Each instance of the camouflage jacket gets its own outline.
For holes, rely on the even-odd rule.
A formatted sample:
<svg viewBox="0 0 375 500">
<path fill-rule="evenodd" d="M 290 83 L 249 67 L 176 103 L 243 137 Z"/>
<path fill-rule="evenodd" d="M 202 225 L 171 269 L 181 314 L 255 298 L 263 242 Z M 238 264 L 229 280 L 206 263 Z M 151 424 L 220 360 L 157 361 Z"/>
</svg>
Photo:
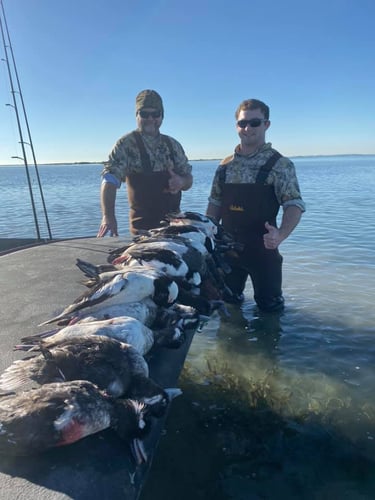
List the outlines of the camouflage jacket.
<svg viewBox="0 0 375 500">
<path fill-rule="evenodd" d="M 266 143 L 253 154 L 244 156 L 238 152 L 240 146 L 237 146 L 233 155 L 224 159 L 220 164 L 216 170 L 211 189 L 209 200 L 213 205 L 221 206 L 222 195 L 222 191 L 220 170 L 224 167 L 226 168 L 225 182 L 228 183 L 238 184 L 247 183 L 251 184 L 255 182 L 259 170 L 275 152 L 270 143 Z M 284 208 L 291 205 L 297 206 L 303 211 L 305 211 L 305 205 L 302 199 L 294 165 L 287 157 L 281 157 L 275 164 L 267 178 L 265 184 L 274 186 L 275 195 L 280 205 Z"/>
<path fill-rule="evenodd" d="M 132 133 L 128 133 L 120 138 L 114 146 L 109 156 L 108 161 L 104 163 L 104 167 L 102 175 L 111 174 L 121 183 L 126 181 L 126 176 L 132 173 L 142 173 L 144 168 L 141 161 L 141 154 L 135 139 Z M 166 141 L 162 141 L 162 134 L 155 138 L 141 134 L 147 152 L 150 158 L 152 169 L 155 172 L 173 169 L 176 174 L 181 175 L 190 174 L 192 170 L 184 151 L 180 143 L 171 137 L 169 137 L 173 150 L 173 158 L 172 158 Z"/>
</svg>

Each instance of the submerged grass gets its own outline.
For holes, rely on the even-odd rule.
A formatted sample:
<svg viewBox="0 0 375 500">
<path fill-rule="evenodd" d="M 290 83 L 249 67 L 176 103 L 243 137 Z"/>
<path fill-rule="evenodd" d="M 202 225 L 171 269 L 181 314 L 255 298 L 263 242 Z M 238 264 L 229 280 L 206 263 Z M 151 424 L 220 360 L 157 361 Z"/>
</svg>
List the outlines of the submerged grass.
<svg viewBox="0 0 375 500">
<path fill-rule="evenodd" d="M 148 481 L 141 500 L 169 498 L 208 500 L 214 498 L 218 500 L 286 499 L 322 499 L 331 497 L 357 499 L 373 498 L 375 491 L 375 456 L 371 441 L 349 439 L 343 429 L 351 419 L 353 401 L 349 398 L 335 397 L 335 391 L 327 391 L 326 398 L 318 398 L 304 391 L 305 384 L 294 383 L 289 388 L 276 369 L 264 370 L 255 377 L 238 365 L 235 369 L 221 358 L 209 357 L 204 373 L 187 362 L 179 380 L 184 395 L 173 403 L 166 432 L 161 441 Z M 373 407 L 369 404 L 367 408 L 357 409 L 355 423 L 361 430 L 358 435 L 363 439 L 363 428 L 373 427 L 374 418 Z"/>
</svg>

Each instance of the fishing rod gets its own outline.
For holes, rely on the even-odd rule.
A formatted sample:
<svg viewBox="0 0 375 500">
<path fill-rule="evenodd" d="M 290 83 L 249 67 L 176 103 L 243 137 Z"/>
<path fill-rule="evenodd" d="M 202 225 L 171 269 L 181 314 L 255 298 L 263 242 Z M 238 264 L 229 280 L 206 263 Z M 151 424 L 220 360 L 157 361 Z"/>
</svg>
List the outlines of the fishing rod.
<svg viewBox="0 0 375 500">
<path fill-rule="evenodd" d="M 5 62 L 6 62 L 13 100 L 13 105 L 9 104 L 15 111 L 23 156 L 22 160 L 24 161 L 33 212 L 37 235 L 37 239 L 41 239 L 33 192 L 25 148 L 25 144 L 29 145 L 32 153 L 33 161 L 45 218 L 49 236 L 52 240 L 52 235 L 42 187 L 33 144 L 27 115 L 19 78 L 11 41 L 2 0 L 0 0 L 1 9 L 0 18 L 0 25 L 5 55 Z M 24 120 L 26 126 L 29 142 L 25 142 L 23 139 L 22 129 L 15 94 L 18 93 L 21 101 Z M 16 78 L 17 86 L 17 91 L 14 89 L 12 73 L 9 61 L 7 48 L 10 50 L 13 66 L 14 74 Z M 6 42 L 3 24 L 1 20 L 1 13 L 3 18 L 7 39 L 7 44 Z"/>
</svg>

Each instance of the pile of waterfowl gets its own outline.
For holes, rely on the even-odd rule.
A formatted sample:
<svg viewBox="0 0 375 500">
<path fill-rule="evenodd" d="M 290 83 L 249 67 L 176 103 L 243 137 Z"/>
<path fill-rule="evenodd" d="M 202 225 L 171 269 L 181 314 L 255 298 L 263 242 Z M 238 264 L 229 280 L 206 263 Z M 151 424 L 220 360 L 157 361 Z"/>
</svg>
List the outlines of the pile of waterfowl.
<svg viewBox="0 0 375 500">
<path fill-rule="evenodd" d="M 138 464 L 147 459 L 141 440 L 152 425 L 152 419 L 163 415 L 171 399 L 180 393 L 179 389 L 163 389 L 149 377 L 147 354 L 159 346 L 178 348 L 184 343 L 187 329 L 195 329 L 217 309 L 224 309 L 222 294 L 225 289 L 223 277 L 223 255 L 236 247 L 230 236 L 224 234 L 212 220 L 202 214 L 186 212 L 168 217 L 165 225 L 138 236 L 127 246 L 110 252 L 106 263 L 98 266 L 78 259 L 76 264 L 84 274 L 87 291 L 77 298 L 58 315 L 46 321 L 42 325 L 57 323 L 56 329 L 23 338 L 16 349 L 29 351 L 30 355 L 14 362 L 0 375 L 0 389 L 6 393 L 0 399 L 0 453 L 24 455 L 42 452 L 49 448 L 66 445 L 107 428 L 113 428 L 120 437 L 131 441 L 132 451 Z"/>
</svg>

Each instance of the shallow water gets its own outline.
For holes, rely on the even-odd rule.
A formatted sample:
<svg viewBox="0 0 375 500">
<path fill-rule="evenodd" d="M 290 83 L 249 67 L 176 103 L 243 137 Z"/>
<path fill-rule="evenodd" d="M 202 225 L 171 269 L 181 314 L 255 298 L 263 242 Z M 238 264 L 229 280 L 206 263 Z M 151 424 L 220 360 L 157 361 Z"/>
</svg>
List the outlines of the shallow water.
<svg viewBox="0 0 375 500">
<path fill-rule="evenodd" d="M 230 318 L 214 315 L 195 336 L 179 383 L 185 394 L 175 400 L 141 500 L 175 499 L 330 499 L 375 499 L 375 405 L 374 401 L 375 317 L 373 302 L 375 283 L 375 227 L 371 220 L 375 209 L 375 157 L 365 157 L 297 158 L 295 162 L 307 211 L 297 229 L 279 249 L 284 257 L 284 293 L 287 307 L 281 315 L 260 315 L 254 307 L 251 284 L 247 288 L 245 301 L 241 308 L 229 307 Z M 54 237 L 94 236 L 100 221 L 98 196 L 100 165 L 40 167 L 52 230 Z M 22 168 L 0 169 L 2 177 L 1 237 L 33 237 L 34 228 Z M 204 211 L 216 162 L 194 162 L 195 188 L 184 194 L 183 208 Z M 119 228 L 122 235 L 127 232 L 126 200 L 122 191 L 118 196 Z"/>
<path fill-rule="evenodd" d="M 328 498 L 369 499 L 375 496 L 375 407 L 373 398 L 374 380 L 374 353 L 373 342 L 374 328 L 356 318 L 353 322 L 318 316 L 314 310 L 295 301 L 287 307 L 283 315 L 259 315 L 249 300 L 241 309 L 231 306 L 229 320 L 215 315 L 195 337 L 181 378 L 182 398 L 174 402 L 165 434 L 162 438 L 152 471 L 142 495 L 142 500 L 165 498 L 232 499 L 323 499 Z"/>
</svg>

